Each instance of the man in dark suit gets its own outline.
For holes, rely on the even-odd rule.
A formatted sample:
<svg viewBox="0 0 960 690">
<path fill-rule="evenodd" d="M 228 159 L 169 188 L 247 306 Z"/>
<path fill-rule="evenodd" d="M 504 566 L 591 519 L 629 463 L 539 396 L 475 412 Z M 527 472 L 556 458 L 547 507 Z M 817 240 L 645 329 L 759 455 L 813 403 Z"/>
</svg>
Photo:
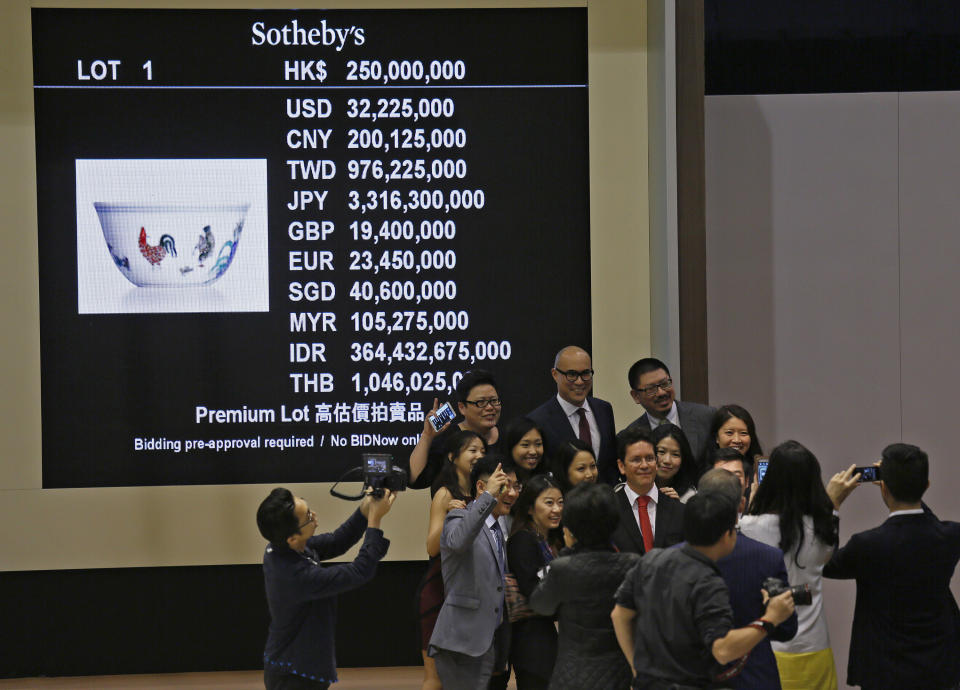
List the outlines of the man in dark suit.
<svg viewBox="0 0 960 690">
<path fill-rule="evenodd" d="M 594 374 L 590 356 L 584 349 L 574 346 L 567 346 L 557 354 L 551 373 L 557 385 L 557 395 L 526 415 L 545 432 L 548 448 L 557 448 L 564 442 L 578 438 L 592 445 L 598 463 L 599 479 L 611 485 L 617 484 L 618 478 L 616 462 L 616 433 L 612 406 L 606 401 L 590 396 Z"/>
<path fill-rule="evenodd" d="M 647 431 L 626 429 L 617 436 L 619 470 L 626 478 L 626 483 L 615 490 L 615 498 L 620 516 L 620 522 L 611 539 L 619 551 L 644 554 L 654 547 L 668 547 L 683 540 L 683 519 L 684 505 L 678 500 L 658 491 L 655 482 L 657 467 L 656 453 Z"/>
<path fill-rule="evenodd" d="M 628 428 L 640 428 L 649 431 L 662 423 L 671 422 L 682 429 L 689 442 L 695 458 L 700 459 L 703 449 L 709 440 L 709 431 L 715 408 L 702 404 L 675 400 L 673 382 L 666 364 L 655 358 L 644 358 L 633 364 L 628 373 L 628 382 L 630 386 L 630 394 L 634 401 L 645 409 L 644 414 L 632 422 Z"/>
<path fill-rule="evenodd" d="M 853 535 L 845 546 L 837 550 L 824 568 L 824 577 L 856 579 L 857 591 L 849 654 L 847 684 L 862 686 L 865 690 L 921 687 L 933 689 L 955 688 L 960 682 L 960 614 L 949 585 L 960 556 L 960 524 L 940 520 L 922 505 L 922 495 L 928 487 L 928 456 L 916 446 L 899 443 L 885 447 L 881 457 L 880 494 L 890 513 L 886 521 L 878 527 Z"/>
<path fill-rule="evenodd" d="M 782 552 L 778 549 L 754 540 L 739 533 L 733 552 L 717 561 L 716 565 L 728 588 L 735 627 L 742 627 L 762 618 L 765 612 L 761 591 L 764 581 L 772 576 L 787 584 L 788 579 Z M 795 611 L 787 620 L 770 630 L 768 635 L 750 652 L 738 674 L 725 681 L 726 685 L 737 690 L 780 690 L 781 685 L 775 658 L 770 644 L 771 640 L 782 642 L 792 639 L 797 631 L 797 617 Z M 727 496 L 738 503 L 738 514 L 742 513 L 745 505 L 744 485 L 740 478 L 727 469 L 715 468 L 705 473 L 699 482 L 698 493 L 717 493 Z"/>
<path fill-rule="evenodd" d="M 443 687 L 449 690 L 486 690 L 492 674 L 506 667 L 510 628 L 509 617 L 504 609 L 504 574 L 507 570 L 505 538 L 497 518 L 507 514 L 518 496 L 515 471 L 511 460 L 488 454 L 478 460 L 470 475 L 476 498 L 464 509 L 454 509 L 447 512 L 441 537 L 441 559 L 445 596 L 429 645 L 429 655 L 434 658 Z"/>
</svg>

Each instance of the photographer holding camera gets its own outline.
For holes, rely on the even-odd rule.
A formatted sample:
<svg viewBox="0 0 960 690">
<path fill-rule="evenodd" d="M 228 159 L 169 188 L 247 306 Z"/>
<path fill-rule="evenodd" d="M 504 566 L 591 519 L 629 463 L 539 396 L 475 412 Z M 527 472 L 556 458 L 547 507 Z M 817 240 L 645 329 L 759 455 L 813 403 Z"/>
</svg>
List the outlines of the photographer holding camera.
<svg viewBox="0 0 960 690">
<path fill-rule="evenodd" d="M 256 515 L 259 531 L 270 543 L 266 548 L 263 562 L 265 586 L 271 620 L 264 654 L 265 686 L 268 690 L 321 690 L 337 680 L 335 664 L 335 622 L 336 594 L 360 587 L 373 578 L 377 564 L 387 552 L 389 541 L 385 539 L 379 525 L 392 506 L 397 495 L 388 489 L 380 489 L 381 496 L 366 495 L 358 508 L 336 531 L 315 536 L 317 517 L 302 498 L 295 498 L 287 488 L 275 488 L 260 505 Z M 363 536 L 364 542 L 353 562 L 324 567 L 320 562 L 343 554 Z"/>
<path fill-rule="evenodd" d="M 850 647 L 847 683 L 871 690 L 910 688 L 920 687 L 939 690 L 958 687 L 960 683 L 960 614 L 949 585 L 960 556 L 960 523 L 939 520 L 921 501 L 929 484 L 928 455 L 916 446 L 896 442 L 882 451 L 880 487 L 881 498 L 891 513 L 879 527 L 853 535 L 845 546 L 837 550 L 824 568 L 824 576 L 832 578 L 856 578 L 857 592 Z"/>
<path fill-rule="evenodd" d="M 739 534 L 733 552 L 716 563 L 721 575 L 728 588 L 734 625 L 740 627 L 763 617 L 764 607 L 761 589 L 773 598 L 789 587 L 785 584 L 787 577 L 783 554 L 779 549 Z M 785 622 L 769 631 L 769 635 L 751 651 L 737 674 L 727 681 L 730 687 L 739 690 L 781 690 L 781 685 L 775 658 L 770 644 L 772 640 L 783 642 L 793 638 L 797 631 L 797 617 L 795 611 Z M 744 510 L 745 494 L 742 459 L 720 460 L 715 467 L 700 478 L 699 493 L 722 493 L 738 503 L 738 513 Z M 802 586 L 792 593 L 796 607 L 811 604 L 809 589 Z"/>
<path fill-rule="evenodd" d="M 789 618 L 795 607 L 789 590 L 769 599 L 762 617 L 740 628 L 735 628 L 727 587 L 715 563 L 733 552 L 737 539 L 736 525 L 739 505 L 732 497 L 721 492 L 707 492 L 694 495 L 686 505 L 683 518 L 683 535 L 687 543 L 681 547 L 650 550 L 627 575 L 616 594 L 612 618 L 618 642 L 634 673 L 633 688 L 647 690 L 684 690 L 717 686 L 712 682 L 725 669 L 721 667 L 746 655 L 778 625 Z"/>
</svg>

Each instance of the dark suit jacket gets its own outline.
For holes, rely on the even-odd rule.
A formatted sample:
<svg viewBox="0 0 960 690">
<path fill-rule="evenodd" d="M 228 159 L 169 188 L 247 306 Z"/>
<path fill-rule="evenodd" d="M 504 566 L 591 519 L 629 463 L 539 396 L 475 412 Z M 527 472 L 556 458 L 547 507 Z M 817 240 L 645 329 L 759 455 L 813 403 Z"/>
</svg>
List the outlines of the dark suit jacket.
<svg viewBox="0 0 960 690">
<path fill-rule="evenodd" d="M 734 628 L 742 627 L 761 617 L 765 611 L 760 590 L 766 577 L 775 577 L 786 583 L 788 579 L 782 551 L 752 539 L 739 533 L 733 553 L 715 563 L 729 590 L 730 602 L 734 615 Z M 729 686 L 742 690 L 779 690 L 781 686 L 775 659 L 770 643 L 770 639 L 782 642 L 792 639 L 796 634 L 798 624 L 796 612 L 778 626 L 770 636 L 763 639 L 750 653 L 746 664 L 740 674 L 726 682 Z"/>
<path fill-rule="evenodd" d="M 920 514 L 890 517 L 878 527 L 852 536 L 846 546 L 837 550 L 824 568 L 824 576 L 834 578 L 856 578 L 857 590 L 848 665 L 848 684 L 870 688 L 947 687 L 960 681 L 960 615 L 949 585 L 960 555 L 960 523 L 939 520 L 930 511 Z"/>
<path fill-rule="evenodd" d="M 699 461 L 704 448 L 709 439 L 709 431 L 713 416 L 716 411 L 713 407 L 697 403 L 676 400 L 680 425 L 691 447 L 695 458 Z M 639 428 L 649 433 L 650 427 L 648 414 L 646 412 L 628 425 L 629 429 Z"/>
<path fill-rule="evenodd" d="M 512 624 L 510 660 L 514 668 L 536 675 L 544 679 L 550 679 L 557 657 L 557 632 L 552 617 L 534 616 Z M 540 541 L 536 534 L 529 530 L 520 530 L 511 536 L 507 543 L 508 560 L 511 571 L 516 577 L 519 591 L 528 599 L 539 582 L 538 573 L 547 563 L 540 546 Z"/>
<path fill-rule="evenodd" d="M 600 434 L 600 454 L 597 459 L 599 480 L 614 486 L 617 482 L 620 475 L 617 466 L 616 433 L 612 407 L 607 401 L 589 396 L 587 401 L 595 417 Z M 564 442 L 578 438 L 555 396 L 525 416 L 541 427 L 547 437 L 548 450 L 557 448 Z"/>
<path fill-rule="evenodd" d="M 654 532 L 654 548 L 665 548 L 681 542 L 683 538 L 683 518 L 684 504 L 660 492 L 658 499 Z M 620 552 L 645 553 L 642 535 L 633 510 L 624 491 L 619 487 L 614 495 L 620 518 L 620 522 L 612 537 L 612 541 Z"/>
</svg>

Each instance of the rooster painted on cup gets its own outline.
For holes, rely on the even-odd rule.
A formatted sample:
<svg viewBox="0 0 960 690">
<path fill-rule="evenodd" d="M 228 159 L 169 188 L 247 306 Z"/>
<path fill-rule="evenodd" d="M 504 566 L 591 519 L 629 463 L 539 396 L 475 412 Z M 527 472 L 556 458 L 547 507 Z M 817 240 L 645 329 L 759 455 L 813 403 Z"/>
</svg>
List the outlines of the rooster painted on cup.
<svg viewBox="0 0 960 690">
<path fill-rule="evenodd" d="M 169 254 L 175 257 L 177 256 L 174 238 L 168 234 L 162 235 L 159 239 L 159 243 L 155 246 L 148 245 L 147 234 L 145 228 L 141 226 L 139 238 L 139 248 L 141 253 L 144 257 L 151 265 L 156 266 Z"/>
<path fill-rule="evenodd" d="M 236 253 L 249 205 L 149 205 L 94 202 L 102 227 L 107 248 L 116 266 L 129 281 L 140 287 L 187 287 L 209 285 L 222 276 L 232 263 Z"/>
</svg>

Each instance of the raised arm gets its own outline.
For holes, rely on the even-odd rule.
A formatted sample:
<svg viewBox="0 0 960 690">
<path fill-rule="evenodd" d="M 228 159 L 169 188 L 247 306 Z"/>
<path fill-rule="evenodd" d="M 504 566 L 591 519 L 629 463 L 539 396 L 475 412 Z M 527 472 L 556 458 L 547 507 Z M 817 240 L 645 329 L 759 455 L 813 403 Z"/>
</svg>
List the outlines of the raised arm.
<svg viewBox="0 0 960 690">
<path fill-rule="evenodd" d="M 458 552 L 471 548 L 475 538 L 482 528 L 487 517 L 493 510 L 497 501 L 489 492 L 483 492 L 464 510 L 453 510 L 448 513 L 445 520 L 440 540 L 441 549 Z"/>
<path fill-rule="evenodd" d="M 430 453 L 433 442 L 439 432 L 435 431 L 428 418 L 439 410 L 439 401 L 435 397 L 432 409 L 425 415 L 422 432 L 409 457 L 409 483 L 411 488 L 428 488 L 434 477 L 421 477 L 430 459 Z M 450 425 L 449 421 L 440 431 L 444 430 Z"/>
<path fill-rule="evenodd" d="M 839 548 L 834 551 L 830 560 L 825 565 L 823 569 L 823 576 L 832 579 L 851 579 L 856 577 L 858 570 L 858 544 L 857 535 L 854 535 L 845 546 Z"/>
<path fill-rule="evenodd" d="M 364 530 L 368 527 L 379 528 L 381 519 L 390 509 L 396 499 L 396 494 L 386 490 L 384 497 L 376 498 L 369 494 L 363 498 L 359 507 L 338 529 L 331 533 L 320 534 L 310 538 L 307 543 L 316 552 L 321 561 L 340 556 L 351 548 L 364 534 Z"/>
<path fill-rule="evenodd" d="M 364 542 L 353 562 L 319 567 L 305 565 L 297 571 L 295 578 L 296 588 L 302 598 L 308 600 L 332 596 L 359 587 L 372 579 L 375 574 L 377 564 L 387 552 L 389 543 L 380 529 L 371 527 L 366 530 Z"/>
<path fill-rule="evenodd" d="M 340 556 L 351 548 L 364 536 L 364 532 L 367 528 L 367 518 L 359 507 L 352 515 L 333 532 L 320 534 L 310 538 L 307 543 L 318 555 L 322 561 Z"/>
</svg>

